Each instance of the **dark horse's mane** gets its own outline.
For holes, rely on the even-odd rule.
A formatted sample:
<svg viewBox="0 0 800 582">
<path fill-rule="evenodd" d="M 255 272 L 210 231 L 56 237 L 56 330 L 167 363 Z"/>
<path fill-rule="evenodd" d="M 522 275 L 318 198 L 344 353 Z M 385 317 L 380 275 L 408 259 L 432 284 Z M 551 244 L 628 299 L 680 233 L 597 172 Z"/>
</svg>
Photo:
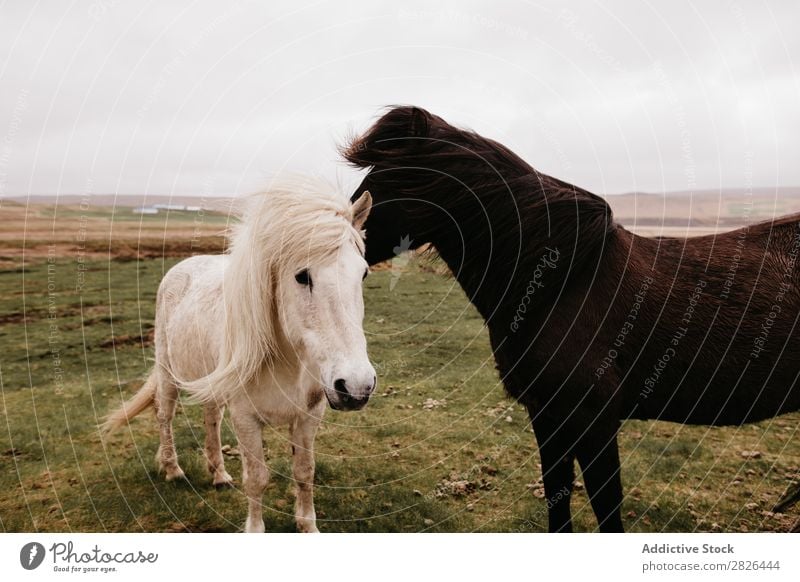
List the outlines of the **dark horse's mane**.
<svg viewBox="0 0 800 582">
<path fill-rule="evenodd" d="M 352 141 L 341 152 L 348 162 L 358 168 L 372 168 L 371 176 L 399 197 L 432 202 L 436 204 L 408 204 L 406 210 L 418 224 L 428 224 L 432 231 L 440 227 L 442 216 L 437 214 L 437 207 L 462 210 L 462 215 L 453 217 L 466 237 L 489 235 L 492 247 L 491 256 L 474 248 L 460 256 L 461 264 L 453 267 L 454 271 L 479 272 L 501 269 L 507 274 L 496 284 L 507 284 L 510 275 L 521 272 L 525 278 L 549 247 L 557 249 L 571 266 L 571 273 L 581 273 L 602 249 L 606 237 L 617 228 L 610 206 L 599 196 L 537 171 L 505 146 L 472 131 L 454 127 L 439 117 L 414 107 L 395 107 L 384 115 L 367 133 Z M 509 202 L 517 209 L 516 215 L 508 212 Z M 486 278 L 483 284 L 492 284 L 492 278 Z M 538 249 L 530 244 L 540 242 Z"/>
</svg>

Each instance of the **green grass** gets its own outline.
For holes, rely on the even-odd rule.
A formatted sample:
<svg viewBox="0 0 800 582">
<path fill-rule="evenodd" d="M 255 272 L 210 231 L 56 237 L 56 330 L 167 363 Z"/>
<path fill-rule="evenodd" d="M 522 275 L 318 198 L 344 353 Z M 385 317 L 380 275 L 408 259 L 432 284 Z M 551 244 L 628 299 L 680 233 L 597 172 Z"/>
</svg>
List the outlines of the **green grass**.
<svg viewBox="0 0 800 582">
<path fill-rule="evenodd" d="M 158 440 L 153 417 L 147 414 L 103 443 L 96 432 L 97 420 L 136 390 L 151 364 L 150 335 L 158 280 L 175 261 L 91 262 L 79 293 L 77 263 L 61 258 L 53 266 L 42 263 L 0 271 L 0 380 L 2 384 L 2 417 L 0 421 L 0 526 L 6 531 L 238 531 L 247 509 L 240 488 L 216 492 L 204 467 L 200 410 L 186 406 L 176 418 L 177 447 L 189 482 L 168 484 L 155 472 L 154 456 Z M 398 277 L 387 271 L 374 272 L 365 283 L 367 331 L 371 355 L 379 375 L 379 387 L 366 410 L 356 413 L 327 412 L 317 443 L 316 503 L 322 531 L 545 531 L 546 505 L 540 495 L 538 453 L 523 409 L 504 398 L 494 367 L 483 322 L 451 278 L 434 273 L 432 266 L 413 262 Z M 652 422 L 625 422 L 620 439 L 626 495 L 623 514 L 628 531 L 789 530 L 799 512 L 774 517 L 764 512 L 776 502 L 800 468 L 800 451 L 795 438 L 800 414 L 737 429 L 711 429 Z M 272 477 L 264 498 L 267 531 L 293 531 L 289 450 L 284 429 L 264 431 Z M 584 532 L 596 527 L 584 490 L 578 490 L 572 504 L 576 529 Z M 240 481 L 242 467 L 237 457 L 227 457 L 228 470 Z M 235 446 L 235 437 L 226 421 L 222 441 Z M 760 459 L 743 459 L 741 450 L 760 450 Z"/>
</svg>

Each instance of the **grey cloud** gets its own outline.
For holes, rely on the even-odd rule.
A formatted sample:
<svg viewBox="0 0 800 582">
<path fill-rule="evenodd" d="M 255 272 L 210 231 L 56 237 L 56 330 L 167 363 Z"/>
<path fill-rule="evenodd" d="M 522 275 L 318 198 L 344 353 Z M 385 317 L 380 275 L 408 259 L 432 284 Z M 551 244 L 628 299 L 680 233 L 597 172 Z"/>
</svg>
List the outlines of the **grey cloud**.
<svg viewBox="0 0 800 582">
<path fill-rule="evenodd" d="M 741 186 L 746 179 L 763 186 L 800 185 L 797 130 L 800 119 L 800 78 L 794 58 L 800 43 L 792 28 L 800 15 L 797 3 L 710 2 L 697 6 L 685 1 L 666 4 L 522 2 L 410 2 L 150 3 L 97 0 L 71 8 L 53 0 L 33 6 L 20 0 L 0 7 L 0 194 L 97 192 L 216 193 L 248 192 L 280 169 L 314 172 L 352 182 L 352 173 L 338 162 L 334 145 L 351 131 L 362 130 L 386 104 L 414 103 L 507 143 L 536 167 L 599 192 L 678 190 Z"/>
</svg>

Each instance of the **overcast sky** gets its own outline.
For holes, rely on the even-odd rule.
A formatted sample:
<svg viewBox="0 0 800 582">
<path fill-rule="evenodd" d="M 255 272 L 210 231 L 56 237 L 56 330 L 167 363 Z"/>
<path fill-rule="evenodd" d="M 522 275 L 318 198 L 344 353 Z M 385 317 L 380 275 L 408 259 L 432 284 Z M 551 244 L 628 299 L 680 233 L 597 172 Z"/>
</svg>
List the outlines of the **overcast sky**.
<svg viewBox="0 0 800 582">
<path fill-rule="evenodd" d="M 622 2 L 509 2 L 274 2 L 214 2 L 11 0 L 0 5 L 0 196 L 33 193 L 133 193 L 215 195 L 250 192 L 282 170 L 313 172 L 351 185 L 359 177 L 338 160 L 335 147 L 352 131 L 363 130 L 387 104 L 415 104 L 507 144 L 540 170 L 600 193 L 800 185 L 800 1 Z"/>
</svg>

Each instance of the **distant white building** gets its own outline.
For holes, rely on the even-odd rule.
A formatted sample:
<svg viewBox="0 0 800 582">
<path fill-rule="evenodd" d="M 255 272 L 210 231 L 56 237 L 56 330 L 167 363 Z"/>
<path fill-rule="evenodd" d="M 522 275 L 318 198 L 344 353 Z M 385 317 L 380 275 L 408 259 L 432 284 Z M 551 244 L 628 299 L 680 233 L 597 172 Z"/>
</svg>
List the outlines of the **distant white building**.
<svg viewBox="0 0 800 582">
<path fill-rule="evenodd" d="M 149 206 L 138 207 L 133 209 L 133 213 L 138 214 L 144 214 L 153 215 L 158 214 L 161 210 L 170 211 L 203 212 L 203 206 L 171 204 L 160 203 Z"/>
<path fill-rule="evenodd" d="M 183 211 L 187 209 L 186 205 L 172 204 L 154 204 L 153 208 L 161 210 L 170 210 Z"/>
</svg>

